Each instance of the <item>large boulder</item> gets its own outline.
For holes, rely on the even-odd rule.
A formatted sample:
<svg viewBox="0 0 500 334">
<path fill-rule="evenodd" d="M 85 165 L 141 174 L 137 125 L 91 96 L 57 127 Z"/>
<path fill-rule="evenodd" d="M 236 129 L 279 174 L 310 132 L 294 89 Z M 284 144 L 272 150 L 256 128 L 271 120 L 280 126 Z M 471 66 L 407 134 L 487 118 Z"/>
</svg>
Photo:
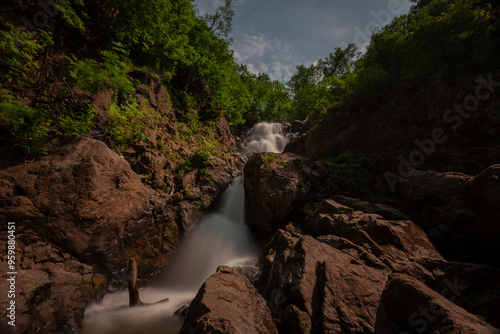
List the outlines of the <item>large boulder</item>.
<svg viewBox="0 0 500 334">
<path fill-rule="evenodd" d="M 460 173 L 440 173 L 432 171 L 415 171 L 403 181 L 399 192 L 402 208 L 411 215 L 415 223 L 422 227 L 427 233 L 438 249 L 448 258 L 452 260 L 500 265 L 499 257 L 492 250 L 496 248 L 497 241 L 500 237 L 500 212 L 496 204 L 500 199 L 500 184 L 498 180 L 500 172 L 500 165 L 493 165 L 478 175 L 473 177 Z"/>
<path fill-rule="evenodd" d="M 282 225 L 293 211 L 299 208 L 304 204 L 308 193 L 317 186 L 322 172 L 320 167 L 309 159 L 290 153 L 279 154 L 273 153 L 258 153 L 250 156 L 244 170 L 245 180 L 245 190 L 247 197 L 246 208 L 247 224 L 263 232 L 273 232 Z"/>
<path fill-rule="evenodd" d="M 5 320 L 1 322 L 0 327 L 3 333 L 78 333 L 80 328 L 80 320 L 83 316 L 87 301 L 105 286 L 106 281 L 105 277 L 94 271 L 92 267 L 78 261 L 68 253 L 64 253 L 49 243 L 37 242 L 27 246 L 19 240 L 16 244 L 18 264 L 15 277 L 15 299 L 9 299 L 7 293 L 0 295 L 0 305 L 9 305 L 10 300 L 15 300 L 15 327 L 9 326 Z M 6 249 L 5 243 L 0 241 L 1 248 Z M 6 260 L 4 255 L 2 261 Z M 9 274 L 5 279 L 10 278 Z"/>
<path fill-rule="evenodd" d="M 383 293 L 381 299 L 390 319 L 399 326 L 399 330 L 403 330 L 412 333 L 416 332 L 425 334 L 450 333 L 477 334 L 499 334 L 500 330 L 493 327 L 484 321 L 448 300 L 445 294 L 440 294 L 434 291 L 421 282 L 408 276 L 400 274 L 392 274 L 386 288 Z"/>
<path fill-rule="evenodd" d="M 274 317 L 284 320 L 285 332 L 299 332 L 297 326 L 311 328 L 313 333 L 374 333 L 379 302 L 389 271 L 383 267 L 379 269 L 364 265 L 362 260 L 347 254 L 343 251 L 317 240 L 310 236 L 297 234 L 291 229 L 280 231 L 266 247 L 266 256 L 260 282 L 260 291 L 267 300 Z"/>
<path fill-rule="evenodd" d="M 321 236 L 327 236 L 320 239 L 333 245 L 342 243 L 338 240 L 344 238 L 351 243 L 356 244 L 359 249 L 359 253 L 368 258 L 372 255 L 393 271 L 398 272 L 405 272 L 422 279 L 433 279 L 432 271 L 445 261 L 436 250 L 422 229 L 410 221 L 404 220 L 385 220 L 380 215 L 365 213 L 340 204 L 332 200 L 324 200 L 306 223 L 303 229 L 306 233 L 316 237 Z"/>
<path fill-rule="evenodd" d="M 165 200 L 144 186 L 126 161 L 100 141 L 86 138 L 79 138 L 62 146 L 53 153 L 29 164 L 10 167 L 0 171 L 0 213 L 6 220 L 17 222 L 18 238 L 28 244 L 34 241 L 50 242 L 73 255 L 83 262 L 109 271 L 122 269 L 130 257 L 140 254 L 139 267 L 146 270 L 160 267 L 168 259 L 168 255 L 178 243 L 178 231 L 175 218 Z"/>
<path fill-rule="evenodd" d="M 27 333 L 36 332 L 36 321 L 45 321 L 53 328 L 63 328 L 68 325 L 79 327 L 79 318 L 74 316 L 74 312 L 81 313 L 88 299 L 97 292 L 99 284 L 93 283 L 98 271 L 110 276 L 122 270 L 130 257 L 137 257 L 141 276 L 160 269 L 166 262 L 178 243 L 178 229 L 173 208 L 167 200 L 154 191 L 145 187 L 130 167 L 128 162 L 110 149 L 101 141 L 85 138 L 66 138 L 67 142 L 58 143 L 51 154 L 33 162 L 8 167 L 0 171 L 0 215 L 4 220 L 16 222 L 16 237 L 24 252 L 18 254 L 18 262 L 28 267 L 19 267 L 21 282 L 26 276 L 34 280 L 38 277 L 40 281 L 36 286 L 26 283 L 25 298 L 29 307 L 18 314 L 26 319 L 26 328 L 19 326 L 18 331 Z M 7 241 L 2 241 L 2 248 Z"/>
<path fill-rule="evenodd" d="M 275 234 L 265 247 L 262 262 L 263 267 L 259 282 L 259 290 L 266 299 L 273 315 L 282 321 L 282 331 L 288 333 L 398 333 L 402 330 L 408 330 L 408 326 L 404 323 L 413 312 L 419 312 L 419 304 L 428 297 L 419 298 L 421 291 L 426 297 L 441 291 L 447 292 L 447 298 L 458 304 L 435 299 L 443 308 L 443 315 L 450 316 L 435 326 L 435 330 L 426 333 L 438 333 L 442 329 L 454 328 L 468 330 L 475 327 L 481 333 L 497 333 L 495 329 L 472 314 L 479 314 L 494 324 L 499 304 L 498 295 L 500 287 L 497 282 L 499 272 L 495 268 L 457 263 L 447 263 L 436 250 L 422 229 L 408 220 L 386 220 L 382 216 L 359 211 L 331 200 L 325 200 L 305 223 L 303 227 L 290 224 Z M 413 290 L 385 288 L 390 276 L 396 273 L 418 283 L 416 296 Z M 405 310 L 403 315 L 397 313 L 400 306 Z M 384 207 L 384 211 L 393 212 L 389 207 Z M 391 298 L 398 298 L 394 304 Z M 404 303 L 412 305 L 402 307 Z M 466 307 L 466 311 L 458 306 Z"/>
<path fill-rule="evenodd" d="M 277 330 L 265 301 L 245 277 L 236 270 L 225 266 L 220 266 L 216 273 L 209 277 L 200 289 L 196 297 L 191 303 L 184 323 L 180 333 L 185 334 L 199 333 L 230 334 L 244 333 L 249 334 L 278 334 Z"/>
</svg>

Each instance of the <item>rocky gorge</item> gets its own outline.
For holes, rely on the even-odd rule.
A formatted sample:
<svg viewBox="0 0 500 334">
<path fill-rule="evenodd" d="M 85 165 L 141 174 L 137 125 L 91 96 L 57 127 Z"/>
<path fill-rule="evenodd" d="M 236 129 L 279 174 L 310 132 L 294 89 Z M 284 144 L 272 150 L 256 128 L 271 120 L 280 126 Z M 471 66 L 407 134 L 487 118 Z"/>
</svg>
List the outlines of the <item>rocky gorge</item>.
<svg viewBox="0 0 500 334">
<path fill-rule="evenodd" d="M 371 32 L 366 24 L 367 44 L 336 47 L 326 58 L 315 58 L 291 72 L 289 65 L 261 64 L 267 73 L 254 73 L 258 66 L 239 61 L 248 57 L 233 44 L 232 23 L 245 1 L 211 1 L 214 11 L 204 12 L 198 1 L 180 0 L 77 0 L 48 3 L 41 1 L 2 1 L 0 13 L 0 203 L 1 333 L 49 334 L 267 334 L 415 334 L 473 333 L 500 334 L 500 104 L 498 92 L 500 85 L 500 4 L 490 0 L 409 0 L 408 12 L 392 18 Z M 270 6 L 294 26 L 298 20 L 287 15 L 314 10 L 343 29 L 317 29 L 313 35 L 336 38 L 352 29 L 326 10 L 326 2 L 285 2 Z M 277 39 L 282 61 L 297 61 L 298 51 Z M 273 48 L 260 37 L 246 44 L 246 52 Z M 355 6 L 383 16 L 365 4 Z M 315 42 L 313 38 L 302 43 L 306 49 Z M 304 31 L 317 22 L 308 21 Z"/>
<path fill-rule="evenodd" d="M 206 172 L 212 180 L 212 193 L 187 172 L 181 184 L 188 192 L 169 194 L 142 183 L 126 157 L 113 152 L 101 141 L 75 137 L 54 143 L 53 153 L 34 162 L 6 167 L 1 171 L 3 216 L 18 223 L 18 248 L 20 253 L 18 315 L 19 333 L 79 333 L 86 305 L 107 290 L 123 287 L 127 260 L 132 257 L 138 259 L 141 282 L 152 281 L 176 251 L 181 235 L 187 235 L 203 213 L 201 193 L 212 201 L 238 174 L 243 173 L 246 196 L 246 222 L 261 245 L 257 272 L 251 268 L 222 266 L 204 283 L 183 315 L 185 319 L 179 333 L 499 333 L 500 295 L 500 272 L 495 254 L 483 254 L 482 262 L 475 264 L 470 261 L 475 238 L 481 238 L 484 249 L 491 249 L 498 233 L 496 211 L 483 211 L 489 202 L 492 208 L 498 185 L 498 165 L 493 165 L 475 176 L 451 172 L 422 171 L 414 173 L 404 181 L 398 193 L 399 201 L 390 200 L 383 203 L 348 196 L 339 191 L 330 198 L 318 199 L 317 190 L 322 188 L 331 171 L 325 160 L 315 160 L 292 153 L 253 153 L 246 159 L 233 150 L 235 159 L 209 165 Z M 221 121 L 220 132 L 235 142 L 225 122 Z M 476 219 L 476 225 L 455 224 L 456 219 Z M 454 255 L 451 259 L 443 257 L 442 253 Z M 422 217 L 433 217 L 420 224 Z M 317 204 L 309 206 L 312 197 Z M 303 135 L 315 135 L 313 130 Z"/>
</svg>

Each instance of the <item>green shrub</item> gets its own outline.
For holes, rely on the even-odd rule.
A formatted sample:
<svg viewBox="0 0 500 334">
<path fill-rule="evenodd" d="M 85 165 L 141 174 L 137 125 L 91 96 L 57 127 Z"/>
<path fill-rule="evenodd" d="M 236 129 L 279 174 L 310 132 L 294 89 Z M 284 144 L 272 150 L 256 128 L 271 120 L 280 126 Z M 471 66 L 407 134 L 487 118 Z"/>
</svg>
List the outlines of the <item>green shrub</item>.
<svg viewBox="0 0 500 334">
<path fill-rule="evenodd" d="M 71 65 L 70 76 L 76 80 L 76 84 L 86 91 L 94 93 L 100 91 L 111 89 L 119 92 L 126 93 L 133 89 L 133 84 L 127 74 L 131 67 L 121 44 L 116 43 L 110 50 L 106 50 L 101 52 L 102 63 L 92 59 L 83 59 L 79 60 L 73 55 L 68 58 Z"/>
<path fill-rule="evenodd" d="M 139 141 L 147 141 L 147 138 L 144 132 L 148 128 L 157 129 L 162 123 L 162 119 L 154 109 L 148 108 L 141 106 L 137 99 L 132 99 L 119 106 L 115 101 L 111 104 L 108 111 L 110 116 L 109 125 L 106 131 L 108 139 L 110 140 L 121 149 L 132 146 Z"/>
<path fill-rule="evenodd" d="M 207 168 L 211 161 L 211 156 L 209 152 L 202 151 L 197 151 L 190 159 L 191 166 L 198 169 L 202 169 Z"/>
<path fill-rule="evenodd" d="M 344 152 L 335 158 L 331 157 L 323 160 L 327 168 L 328 174 L 325 184 L 324 192 L 331 193 L 348 190 L 353 191 L 355 195 L 363 194 L 364 195 L 370 194 L 370 182 L 369 173 L 376 168 L 375 162 L 371 159 L 367 157 L 354 157 L 351 152 Z"/>
<path fill-rule="evenodd" d="M 75 113 L 64 114 L 58 118 L 59 126 L 63 131 L 64 133 L 68 133 L 78 135 L 86 135 L 92 132 L 93 120 L 97 115 L 98 111 L 89 106 L 88 111 L 83 111 L 79 113 L 73 112 Z"/>
<path fill-rule="evenodd" d="M 20 31 L 16 29 L 11 25 L 7 25 L 8 30 L 0 30 L 0 67 L 2 74 L 3 80 L 7 80 L 21 88 L 27 86 L 32 83 L 32 79 L 30 75 L 33 71 L 40 68 L 36 61 L 37 54 L 42 50 L 42 45 L 36 42 L 35 33 L 27 31 Z"/>
<path fill-rule="evenodd" d="M 47 126 L 49 123 L 46 114 L 43 110 L 37 109 L 23 105 L 17 102 L 0 102 L 0 122 L 16 139 L 14 143 L 17 146 L 24 148 L 29 152 L 37 154 L 45 153 L 40 148 L 43 144 L 43 138 L 47 136 Z"/>
</svg>

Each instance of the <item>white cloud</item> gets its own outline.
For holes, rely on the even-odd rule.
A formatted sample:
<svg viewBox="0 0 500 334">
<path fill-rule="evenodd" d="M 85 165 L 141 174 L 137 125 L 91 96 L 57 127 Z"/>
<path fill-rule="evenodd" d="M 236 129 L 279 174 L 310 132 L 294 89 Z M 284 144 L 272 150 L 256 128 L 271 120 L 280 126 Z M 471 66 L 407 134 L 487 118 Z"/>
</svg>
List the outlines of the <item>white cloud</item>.
<svg viewBox="0 0 500 334">
<path fill-rule="evenodd" d="M 253 58 L 260 57 L 264 56 L 264 54 L 273 49 L 269 40 L 265 38 L 263 34 L 255 35 L 250 35 L 246 34 L 242 36 L 242 38 L 238 39 L 238 42 L 233 45 L 233 49 L 237 60 L 243 63 Z"/>
<path fill-rule="evenodd" d="M 257 34 L 244 34 L 238 37 L 232 47 L 237 61 L 247 65 L 248 70 L 252 73 L 267 73 L 272 80 L 286 81 L 292 76 L 295 71 L 295 65 L 300 63 L 295 56 L 296 52 L 290 44 L 282 41 L 275 37 L 266 36 L 264 33 Z"/>
</svg>

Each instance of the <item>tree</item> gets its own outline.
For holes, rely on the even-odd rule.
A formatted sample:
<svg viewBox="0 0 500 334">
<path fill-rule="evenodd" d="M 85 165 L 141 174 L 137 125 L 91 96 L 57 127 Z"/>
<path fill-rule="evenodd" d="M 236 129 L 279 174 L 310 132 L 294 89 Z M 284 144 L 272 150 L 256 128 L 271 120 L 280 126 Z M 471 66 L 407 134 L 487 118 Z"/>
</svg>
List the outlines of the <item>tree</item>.
<svg viewBox="0 0 500 334">
<path fill-rule="evenodd" d="M 222 38 L 228 39 L 232 28 L 232 19 L 234 15 L 234 11 L 232 7 L 232 0 L 225 0 L 224 5 L 218 6 L 214 14 L 205 14 L 204 20 L 207 24 L 209 28 L 217 37 Z"/>
</svg>

